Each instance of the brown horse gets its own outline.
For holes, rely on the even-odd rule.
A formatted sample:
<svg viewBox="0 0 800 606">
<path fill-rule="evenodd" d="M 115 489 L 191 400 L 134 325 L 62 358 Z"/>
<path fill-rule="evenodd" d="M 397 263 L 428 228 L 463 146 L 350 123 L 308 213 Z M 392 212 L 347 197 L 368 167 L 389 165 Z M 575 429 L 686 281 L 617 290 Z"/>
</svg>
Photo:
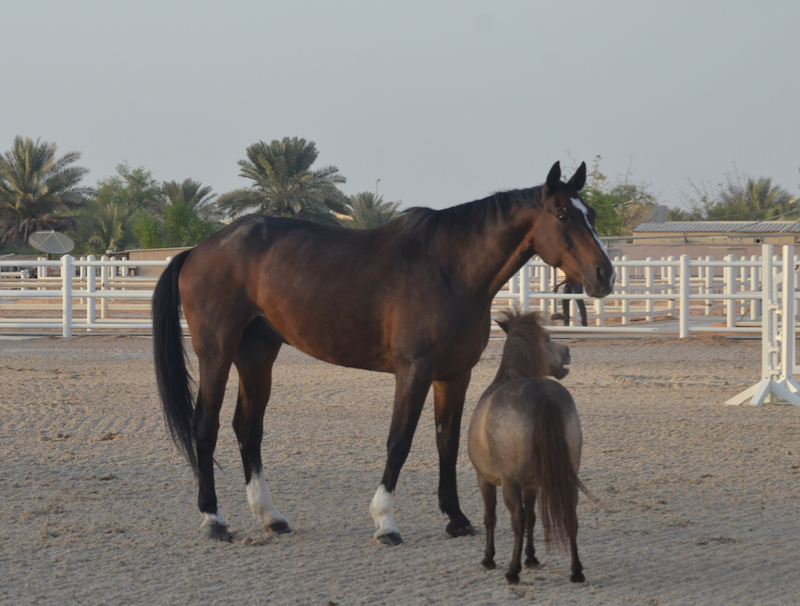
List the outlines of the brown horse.
<svg viewBox="0 0 800 606">
<path fill-rule="evenodd" d="M 564 367 L 570 360 L 568 347 L 551 342 L 549 334 L 540 324 L 539 314 L 518 315 L 509 313 L 500 325 L 508 335 L 500 367 L 494 381 L 481 397 L 471 419 L 468 442 L 469 456 L 475 467 L 485 506 L 486 546 L 482 565 L 488 569 L 495 569 L 494 533 L 496 522 L 496 487 L 501 485 L 502 497 L 510 512 L 514 536 L 514 547 L 506 578 L 510 584 L 518 584 L 524 535 L 527 534 L 526 567 L 538 566 L 533 543 L 533 528 L 536 520 L 535 507 L 537 497 L 546 544 L 556 537 L 563 545 L 568 538 L 572 554 L 571 580 L 576 583 L 585 581 L 576 545 L 578 525 L 576 510 L 579 489 L 589 494 L 578 478 L 582 444 L 580 421 L 572 396 L 559 382 L 544 378 L 548 375 L 563 378 L 569 370 Z"/>
<path fill-rule="evenodd" d="M 489 337 L 491 302 L 498 291 L 534 253 L 582 283 L 590 296 L 603 297 L 613 291 L 614 269 L 594 230 L 594 211 L 582 202 L 578 193 L 585 183 L 585 163 L 566 184 L 556 162 L 542 187 L 498 193 L 482 200 L 439 211 L 416 208 L 373 230 L 357 230 L 283 218 L 246 216 L 228 225 L 194 248 L 177 255 L 161 276 L 153 297 L 154 348 L 157 383 L 168 425 L 177 444 L 185 451 L 199 481 L 198 507 L 205 516 L 202 528 L 209 536 L 226 540 L 227 528 L 217 506 L 212 461 L 218 432 L 220 410 L 231 364 L 239 371 L 239 395 L 233 422 L 240 446 L 249 503 L 253 513 L 264 518 L 266 531 L 289 532 L 288 522 L 274 507 L 264 477 L 261 455 L 263 418 L 271 390 L 272 365 L 285 342 L 312 356 L 330 363 L 396 374 L 396 388 L 384 475 L 369 509 L 377 527 L 375 539 L 391 545 L 402 542 L 393 514 L 393 494 L 429 389 L 433 385 L 437 445 L 440 459 L 439 506 L 450 519 L 446 531 L 453 536 L 475 534 L 458 504 L 456 466 L 462 410 L 472 367 L 479 359 Z M 199 365 L 197 404 L 193 403 L 179 320 L 182 305 Z"/>
</svg>

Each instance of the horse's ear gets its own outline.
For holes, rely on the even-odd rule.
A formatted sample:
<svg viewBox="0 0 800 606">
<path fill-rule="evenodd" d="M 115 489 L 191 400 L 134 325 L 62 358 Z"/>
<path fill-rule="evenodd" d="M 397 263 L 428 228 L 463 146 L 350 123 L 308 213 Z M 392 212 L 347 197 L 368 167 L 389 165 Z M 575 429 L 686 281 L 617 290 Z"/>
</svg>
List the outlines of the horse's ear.
<svg viewBox="0 0 800 606">
<path fill-rule="evenodd" d="M 506 321 L 496 320 L 497 325 L 507 334 L 508 334 L 508 324 Z"/>
<path fill-rule="evenodd" d="M 573 188 L 577 191 L 582 190 L 585 184 L 586 180 L 586 165 L 583 161 L 578 168 L 575 173 L 570 179 L 567 184 Z"/>
<path fill-rule="evenodd" d="M 560 183 L 561 175 L 560 162 L 556 161 L 552 167 L 547 177 L 546 184 L 547 188 L 550 192 L 554 192 L 558 190 Z"/>
</svg>

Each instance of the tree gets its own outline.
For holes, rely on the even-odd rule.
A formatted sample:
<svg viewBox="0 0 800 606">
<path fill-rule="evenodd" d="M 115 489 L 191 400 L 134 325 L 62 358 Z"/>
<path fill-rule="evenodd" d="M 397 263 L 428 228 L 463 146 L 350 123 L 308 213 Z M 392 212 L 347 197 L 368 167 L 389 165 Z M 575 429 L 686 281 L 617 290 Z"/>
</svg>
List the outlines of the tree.
<svg viewBox="0 0 800 606">
<path fill-rule="evenodd" d="M 598 235 L 607 237 L 629 235 L 638 224 L 648 219 L 652 208 L 657 204 L 657 197 L 648 191 L 648 184 L 630 181 L 630 172 L 616 185 L 610 186 L 606 175 L 599 170 L 601 155 L 596 155 L 593 161 L 591 170 L 587 173 L 587 183 L 580 195 L 596 212 L 596 230 Z"/>
<path fill-rule="evenodd" d="M 295 217 L 333 223 L 337 222 L 333 212 L 343 212 L 347 199 L 337 186 L 347 182 L 335 166 L 328 166 L 314 171 L 310 168 L 318 156 L 314 142 L 308 142 L 304 139 L 286 137 L 282 141 L 274 140 L 268 144 L 262 141 L 247 147 L 247 159 L 239 161 L 240 175 L 253 181 L 254 185 L 221 195 L 217 201 L 218 206 L 234 217 L 247 212 L 254 212 L 272 216 Z"/>
<path fill-rule="evenodd" d="M 197 216 L 213 221 L 220 221 L 223 217 L 223 213 L 213 200 L 218 196 L 212 193 L 212 186 L 203 186 L 202 183 L 189 178 L 180 183 L 175 181 L 163 182 L 162 187 L 162 191 L 167 198 L 173 201 L 183 201 L 196 212 Z"/>
<path fill-rule="evenodd" d="M 98 181 L 97 198 L 104 201 L 111 200 L 120 205 L 127 205 L 142 211 L 158 215 L 162 213 L 167 201 L 161 184 L 153 178 L 151 171 L 141 167 L 131 169 L 125 161 L 116 166 L 116 175 Z"/>
<path fill-rule="evenodd" d="M 209 236 L 214 232 L 214 227 L 211 222 L 198 216 L 195 210 L 184 200 L 174 200 L 169 203 L 164 213 L 163 227 L 165 236 L 165 246 L 171 247 L 194 246 Z"/>
<path fill-rule="evenodd" d="M 367 229 L 379 226 L 397 216 L 397 210 L 401 202 L 384 202 L 383 197 L 369 191 L 365 191 L 351 196 L 346 203 L 345 211 L 339 217 L 340 222 L 346 226 L 361 229 Z"/>
<path fill-rule="evenodd" d="M 80 212 L 81 224 L 78 230 L 78 238 L 83 244 L 84 251 L 96 254 L 103 254 L 109 249 L 117 251 L 132 247 L 138 244 L 132 228 L 137 215 L 141 212 L 128 203 L 118 203 L 112 200 L 95 199 L 90 202 L 86 209 Z"/>
<path fill-rule="evenodd" d="M 797 199 L 781 187 L 773 184 L 771 178 L 763 177 L 758 178 L 746 177 L 735 172 L 726 174 L 725 182 L 712 187 L 702 182 L 699 187 L 690 181 L 694 191 L 693 195 L 684 195 L 684 201 L 690 209 L 688 215 L 705 220 L 725 220 L 754 221 L 778 218 L 788 220 L 800 218 L 800 209 L 797 205 Z"/>
<path fill-rule="evenodd" d="M 70 211 L 81 206 L 93 192 L 92 188 L 81 187 L 80 182 L 87 173 L 89 169 L 72 165 L 80 159 L 80 152 L 70 152 L 56 159 L 57 144 L 16 136 L 10 150 L 0 157 L 0 242 L 16 240 L 26 242 L 30 233 L 40 230 L 68 230 L 74 228 L 76 222 Z"/>
</svg>

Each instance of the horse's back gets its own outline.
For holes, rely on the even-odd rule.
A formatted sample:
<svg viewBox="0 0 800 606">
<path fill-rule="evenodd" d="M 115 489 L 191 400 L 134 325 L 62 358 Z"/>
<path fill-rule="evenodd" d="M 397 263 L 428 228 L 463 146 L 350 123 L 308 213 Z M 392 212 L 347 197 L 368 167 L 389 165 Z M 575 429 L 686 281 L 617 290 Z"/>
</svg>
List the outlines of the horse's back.
<svg viewBox="0 0 800 606">
<path fill-rule="evenodd" d="M 534 378 L 511 381 L 488 389 L 477 406 L 471 423 L 468 441 L 470 456 L 477 470 L 490 481 L 499 485 L 503 476 L 523 485 L 530 480 L 530 463 L 536 445 L 533 437 L 537 434 L 537 425 L 548 419 L 560 418 L 574 468 L 578 470 L 582 445 L 582 434 L 576 406 L 570 393 L 560 382 L 547 378 Z"/>
</svg>

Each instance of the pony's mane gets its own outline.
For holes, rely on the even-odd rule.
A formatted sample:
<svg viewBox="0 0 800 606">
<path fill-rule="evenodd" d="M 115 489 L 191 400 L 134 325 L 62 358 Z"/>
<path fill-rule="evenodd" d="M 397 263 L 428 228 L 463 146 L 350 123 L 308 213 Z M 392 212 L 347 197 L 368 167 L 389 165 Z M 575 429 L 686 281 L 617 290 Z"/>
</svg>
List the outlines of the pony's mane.
<svg viewBox="0 0 800 606">
<path fill-rule="evenodd" d="M 511 380 L 545 377 L 548 373 L 548 364 L 543 356 L 544 350 L 543 345 L 547 338 L 547 330 L 541 325 L 544 323 L 542 315 L 538 312 L 521 313 L 517 311 L 505 311 L 501 320 L 507 333 L 507 338 L 503 351 L 502 360 L 495 381 L 502 379 Z"/>
<path fill-rule="evenodd" d="M 431 242 L 434 236 L 451 236 L 461 238 L 472 235 L 480 235 L 486 226 L 508 221 L 513 208 L 519 206 L 532 208 L 541 205 L 541 186 L 531 188 L 497 192 L 485 198 L 441 210 L 435 210 L 428 208 L 414 207 L 403 212 L 400 218 L 403 224 L 402 231 L 417 235 L 425 242 Z"/>
</svg>

